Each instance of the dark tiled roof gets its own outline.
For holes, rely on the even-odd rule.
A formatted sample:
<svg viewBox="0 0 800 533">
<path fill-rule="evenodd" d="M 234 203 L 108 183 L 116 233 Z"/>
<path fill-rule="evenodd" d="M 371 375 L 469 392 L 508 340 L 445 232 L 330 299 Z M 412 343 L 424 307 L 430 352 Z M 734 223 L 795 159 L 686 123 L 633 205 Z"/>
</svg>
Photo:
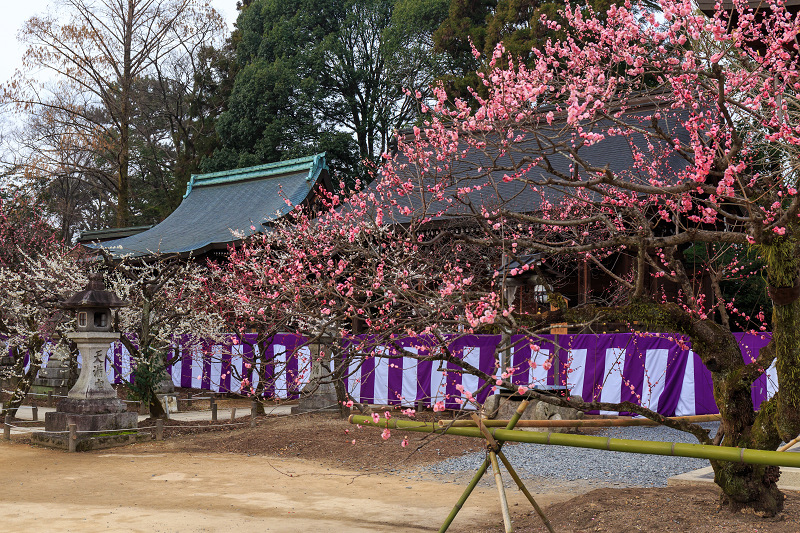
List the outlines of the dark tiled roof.
<svg viewBox="0 0 800 533">
<path fill-rule="evenodd" d="M 715 12 L 716 0 L 698 0 L 697 3 L 699 9 L 708 16 L 713 16 Z M 757 10 L 768 10 L 769 8 L 770 2 L 763 0 L 747 0 L 746 4 L 750 9 Z M 784 4 L 790 13 L 796 13 L 800 5 L 800 0 L 786 0 Z M 734 2 L 731 0 L 723 0 L 721 3 L 723 10 L 730 11 L 734 9 Z"/>
<path fill-rule="evenodd" d="M 140 256 L 158 254 L 199 254 L 215 249 L 223 249 L 245 237 L 264 230 L 263 224 L 284 216 L 291 209 L 286 200 L 295 206 L 303 203 L 319 181 L 327 167 L 324 153 L 303 158 L 222 172 L 192 176 L 183 200 L 176 210 L 159 224 L 144 232 L 125 238 L 89 245 L 96 248 L 104 248 L 117 257 L 125 255 Z"/>
<path fill-rule="evenodd" d="M 548 158 L 555 172 L 549 172 L 540 166 L 530 169 L 522 179 L 503 180 L 505 172 L 497 169 L 521 161 L 523 157 L 535 157 L 548 151 L 537 144 L 537 138 L 559 138 L 563 124 L 554 122 L 552 126 L 543 125 L 536 132 L 527 134 L 523 141 L 511 143 L 507 154 L 498 157 L 497 148 L 487 143 L 487 149 L 468 148 L 465 142 L 461 141 L 459 148 L 468 150 L 465 158 L 457 158 L 447 162 L 451 166 L 434 173 L 433 168 L 424 173 L 418 173 L 413 162 L 409 162 L 401 152 L 396 158 L 395 165 L 407 165 L 406 169 L 398 172 L 401 176 L 410 177 L 415 189 L 401 197 L 393 192 L 398 208 L 391 215 L 392 222 L 402 224 L 428 216 L 433 221 L 441 221 L 462 216 L 469 212 L 469 206 L 448 202 L 458 188 L 472 187 L 471 193 L 459 195 L 470 201 L 476 209 L 504 206 L 506 210 L 518 213 L 535 213 L 545 201 L 557 205 L 575 193 L 574 188 L 543 185 L 557 173 L 569 175 L 573 172 L 573 162 L 563 153 L 549 153 Z M 641 134 L 634 133 L 629 136 L 611 135 L 591 146 L 581 148 L 579 152 L 582 159 L 599 168 L 606 166 L 613 172 L 624 175 L 629 180 L 646 182 L 647 177 L 640 174 L 635 167 L 631 144 L 649 155 L 648 143 Z M 674 152 L 659 162 L 665 182 L 672 181 L 676 171 L 686 167 L 686 161 Z M 676 121 L 661 118 L 659 126 L 669 135 L 685 142 L 689 139 L 686 131 L 676 126 Z M 658 109 L 652 107 L 629 115 L 630 123 L 641 127 L 649 125 L 649 119 L 643 124 L 644 120 Z M 438 200 L 429 188 L 437 180 L 444 180 L 448 185 L 444 192 L 442 200 Z M 606 130 L 614 125 L 609 122 L 594 123 L 592 131 Z M 370 184 L 369 188 L 381 187 L 381 178 Z M 668 149 L 665 143 L 653 142 L 655 148 Z M 403 214 L 402 207 L 411 207 L 412 214 Z M 587 175 L 586 170 L 578 169 L 578 173 L 585 179 Z M 412 137 L 406 142 L 414 142 Z"/>
<path fill-rule="evenodd" d="M 112 228 L 100 230 L 87 230 L 81 232 L 78 241 L 80 244 L 95 242 L 100 242 L 132 236 L 145 231 L 153 227 L 153 225 L 143 225 L 141 226 L 134 226 L 118 228 Z"/>
</svg>

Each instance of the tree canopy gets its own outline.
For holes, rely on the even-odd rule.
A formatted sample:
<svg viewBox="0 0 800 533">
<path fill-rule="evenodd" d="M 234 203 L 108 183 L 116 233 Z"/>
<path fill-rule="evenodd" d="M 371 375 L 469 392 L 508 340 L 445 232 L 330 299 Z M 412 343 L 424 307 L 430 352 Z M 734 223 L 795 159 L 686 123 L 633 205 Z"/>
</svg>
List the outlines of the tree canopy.
<svg viewBox="0 0 800 533">
<path fill-rule="evenodd" d="M 118 1 L 57 0 L 54 11 L 29 19 L 19 36 L 27 46 L 23 69 L 3 87 L 3 97 L 23 113 L 27 123 L 17 140 L 16 164 L 37 189 L 53 191 L 53 177 L 60 179 L 60 198 L 66 198 L 64 183 L 69 182 L 71 190 L 83 189 L 93 208 L 112 213 L 118 227 L 163 217 L 176 205 L 174 191 L 184 183 L 192 166 L 187 160 L 198 159 L 193 138 L 209 134 L 203 120 L 191 115 L 189 100 L 200 98 L 194 74 L 200 70 L 204 49 L 221 41 L 222 21 L 212 9 L 189 0 L 136 0 Z M 72 197 L 68 205 L 53 204 L 53 210 L 62 210 L 65 236 L 83 220 L 68 219 L 67 213 L 87 201 Z M 104 216 L 95 224 L 108 224 Z"/>
<path fill-rule="evenodd" d="M 560 21 L 565 2 L 557 0 L 450 0 L 447 16 L 433 33 L 434 52 L 444 54 L 446 70 L 438 74 L 452 98 L 470 99 L 472 95 L 469 89 L 482 91 L 483 87 L 477 75 L 478 71 L 485 70 L 496 46 L 501 42 L 510 57 L 519 62 L 525 63 L 535 56 L 534 50 L 541 50 L 548 39 L 563 35 L 557 28 L 545 24 L 545 20 Z M 601 16 L 615 2 L 608 0 L 579 0 L 570 2 L 571 5 L 592 9 Z M 473 48 L 482 55 L 476 58 L 473 54 Z"/>
<path fill-rule="evenodd" d="M 203 165 L 206 170 L 219 170 L 291 158 L 319 151 L 328 151 L 334 169 L 352 177 L 365 174 L 360 165 L 361 160 L 375 161 L 387 148 L 394 130 L 412 122 L 418 110 L 416 100 L 403 89 L 426 91 L 433 80 L 429 39 L 425 39 L 441 16 L 441 2 L 432 4 L 407 0 L 329 0 L 324 2 L 255 0 L 241 10 L 234 39 L 239 67 L 226 112 L 221 115 L 217 127 L 223 146 Z"/>
</svg>

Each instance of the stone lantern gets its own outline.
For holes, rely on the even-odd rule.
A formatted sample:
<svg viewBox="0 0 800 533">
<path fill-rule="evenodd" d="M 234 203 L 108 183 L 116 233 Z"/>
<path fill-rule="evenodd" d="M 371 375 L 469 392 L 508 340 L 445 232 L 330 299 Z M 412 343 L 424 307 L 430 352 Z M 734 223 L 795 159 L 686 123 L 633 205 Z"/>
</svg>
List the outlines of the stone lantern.
<svg viewBox="0 0 800 533">
<path fill-rule="evenodd" d="M 90 274 L 89 282 L 84 290 L 79 292 L 62 302 L 61 307 L 75 312 L 76 322 L 76 331 L 65 336 L 77 344 L 82 357 L 82 367 L 78 380 L 68 394 L 68 398 L 82 400 L 105 398 L 116 398 L 116 394 L 107 377 L 105 367 L 106 354 L 111 343 L 119 339 L 119 333 L 111 332 L 111 309 L 125 307 L 128 303 L 121 300 L 112 292 L 105 290 L 101 273 Z"/>
<path fill-rule="evenodd" d="M 102 274 L 94 273 L 89 275 L 89 281 L 84 290 L 77 293 L 61 303 L 63 309 L 76 311 L 77 324 L 76 328 L 78 332 L 111 332 L 111 309 L 125 307 L 129 303 L 119 299 L 117 295 L 105 289 Z"/>
<path fill-rule="evenodd" d="M 65 397 L 57 403 L 56 411 L 45 414 L 45 432 L 33 434 L 33 440 L 41 444 L 66 448 L 66 438 L 63 434 L 70 424 L 75 424 L 78 434 L 78 449 L 92 449 L 131 442 L 131 433 L 136 431 L 138 418 L 136 412 L 127 412 L 125 403 L 118 398 L 107 377 L 105 366 L 107 353 L 112 342 L 119 339 L 120 334 L 111 331 L 111 310 L 128 305 L 110 291 L 105 290 L 102 274 L 91 274 L 86 288 L 61 303 L 62 308 L 74 311 L 76 320 L 76 331 L 66 334 L 67 338 L 75 342 L 82 357 L 81 371 L 77 381 Z M 131 430 L 124 433 L 114 432 L 117 430 Z M 104 431 L 110 433 L 100 436 Z"/>
</svg>

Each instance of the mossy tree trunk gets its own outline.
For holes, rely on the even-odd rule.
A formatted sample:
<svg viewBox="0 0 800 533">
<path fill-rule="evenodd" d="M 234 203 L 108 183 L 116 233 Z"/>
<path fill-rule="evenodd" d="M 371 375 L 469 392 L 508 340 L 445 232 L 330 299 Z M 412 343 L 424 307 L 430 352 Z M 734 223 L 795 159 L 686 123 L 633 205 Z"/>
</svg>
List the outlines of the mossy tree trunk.
<svg viewBox="0 0 800 533">
<path fill-rule="evenodd" d="M 747 448 L 773 450 L 783 441 L 787 442 L 800 434 L 800 304 L 799 251 L 796 244 L 788 239 L 781 239 L 761 248 L 766 262 L 769 291 L 773 304 L 772 327 L 773 331 L 771 343 L 762 350 L 756 361 L 748 364 L 743 361 L 739 347 L 731 333 L 724 328 L 708 322 L 693 332 L 693 346 L 713 376 L 714 396 L 722 417 L 720 433 L 716 440 L 720 445 Z M 748 507 L 761 515 L 772 516 L 783 510 L 785 497 L 776 485 L 780 472 L 778 467 L 712 461 L 716 482 L 722 490 L 721 502 L 735 512 Z M 778 380 L 778 391 L 774 397 L 761 405 L 758 413 L 753 409 L 751 393 L 753 383 L 775 361 Z M 700 330 L 719 330 L 710 335 Z"/>
<path fill-rule="evenodd" d="M 769 290 L 773 303 L 773 337 L 772 342 L 774 346 L 778 384 L 775 409 L 764 415 L 771 415 L 772 423 L 780 438 L 787 442 L 797 436 L 800 431 L 800 298 L 800 256 L 800 248 L 793 240 L 785 239 L 772 245 L 769 253 L 765 253 L 768 263 L 768 278 Z"/>
<path fill-rule="evenodd" d="M 708 351 L 701 349 L 697 352 L 712 373 L 715 399 L 722 418 L 716 442 L 723 446 L 760 449 L 776 449 L 780 442 L 774 429 L 764 425 L 765 416 L 774 411 L 770 402 L 763 404 L 757 417 L 752 403 L 751 392 L 752 382 L 760 373 L 754 368 L 744 363 L 738 344 L 730 333 L 725 332 L 735 346 L 729 348 L 731 359 L 720 365 L 717 359 L 708 357 Z M 712 461 L 716 482 L 722 492 L 720 501 L 734 512 L 746 507 L 771 517 L 782 510 L 784 497 L 776 485 L 779 473 L 779 467 Z"/>
<path fill-rule="evenodd" d="M 793 300 L 784 304 L 775 289 L 770 289 L 775 303 L 773 318 L 773 339 L 762 351 L 756 361 L 749 363 L 744 361 L 739 344 L 729 328 L 710 319 L 686 312 L 681 306 L 643 301 L 634 302 L 623 308 L 604 310 L 603 315 L 613 320 L 628 320 L 635 315 L 643 325 L 655 330 L 678 331 L 690 337 L 693 350 L 712 374 L 714 397 L 722 418 L 719 431 L 713 440 L 701 432 L 693 432 L 702 443 L 754 449 L 775 450 L 782 441 L 787 441 L 800 434 L 800 410 L 796 399 L 800 393 L 800 300 Z M 712 461 L 716 482 L 721 490 L 721 503 L 735 512 L 746 507 L 765 516 L 772 516 L 783 510 L 784 496 L 776 485 L 779 475 L 779 467 Z M 769 401 L 763 403 L 757 413 L 754 408 L 751 395 L 753 382 L 777 359 L 779 393 Z M 796 266 L 796 259 L 785 254 L 780 266 L 791 271 Z M 771 287 L 777 286 L 771 280 Z"/>
<path fill-rule="evenodd" d="M 166 418 L 166 413 L 164 407 L 159 398 L 156 394 L 150 395 L 148 407 L 149 411 L 149 416 L 152 418 Z"/>
</svg>

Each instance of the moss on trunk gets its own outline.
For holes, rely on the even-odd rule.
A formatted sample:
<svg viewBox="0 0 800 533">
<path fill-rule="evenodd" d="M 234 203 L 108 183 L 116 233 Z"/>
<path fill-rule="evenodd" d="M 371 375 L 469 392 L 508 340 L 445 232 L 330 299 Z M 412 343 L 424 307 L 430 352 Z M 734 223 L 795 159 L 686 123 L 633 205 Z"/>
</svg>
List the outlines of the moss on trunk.
<svg viewBox="0 0 800 533">
<path fill-rule="evenodd" d="M 612 321 L 629 322 L 635 320 L 655 331 L 674 331 L 691 337 L 693 350 L 712 374 L 715 400 L 722 416 L 720 445 L 757 449 L 774 450 L 780 444 L 782 435 L 793 437 L 800 431 L 800 402 L 796 401 L 800 396 L 800 303 L 795 302 L 780 309 L 775 307 L 776 334 L 773 338 L 779 374 L 793 380 L 776 398 L 764 403 L 758 415 L 753 408 L 751 396 L 752 382 L 761 374 L 744 363 L 739 345 L 730 330 L 711 320 L 689 314 L 677 305 L 638 300 L 622 308 L 569 310 L 565 313 L 573 319 L 585 319 L 587 313 Z M 784 496 L 776 485 L 780 468 L 714 461 L 712 465 L 715 473 L 715 481 L 721 490 L 721 502 L 733 511 L 748 508 L 765 516 L 773 516 L 783 509 Z M 783 428 L 779 435 L 778 426 Z M 779 380 L 781 388 L 785 384 Z"/>
<path fill-rule="evenodd" d="M 797 436 L 800 432 L 800 301 L 795 301 L 789 304 L 781 306 L 773 306 L 773 342 L 776 348 L 776 368 L 778 380 L 777 404 L 774 416 L 774 422 L 781 439 L 787 442 Z"/>
<path fill-rule="evenodd" d="M 780 474 L 780 468 L 775 466 L 753 465 L 724 462 L 714 462 L 715 482 L 722 490 L 720 498 L 721 504 L 729 508 L 733 512 L 737 512 L 743 509 L 750 509 L 759 514 L 766 517 L 774 516 L 783 510 L 785 496 L 778 488 L 776 484 Z"/>
</svg>

